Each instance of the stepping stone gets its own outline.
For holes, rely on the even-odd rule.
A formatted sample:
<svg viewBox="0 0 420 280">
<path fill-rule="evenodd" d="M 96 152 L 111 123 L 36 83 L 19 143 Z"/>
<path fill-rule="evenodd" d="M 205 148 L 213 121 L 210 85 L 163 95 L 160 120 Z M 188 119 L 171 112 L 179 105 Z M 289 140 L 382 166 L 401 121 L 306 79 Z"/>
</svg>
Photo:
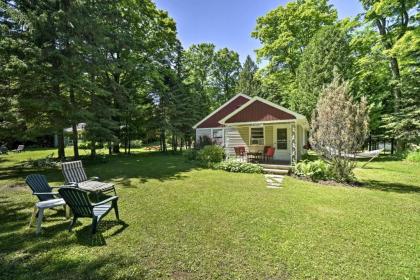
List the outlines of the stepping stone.
<svg viewBox="0 0 420 280">
<path fill-rule="evenodd" d="M 279 175 L 267 174 L 265 176 L 264 174 L 266 181 L 267 185 L 267 189 L 268 188 L 280 189 L 281 187 L 282 182 L 284 178 L 284 176 Z"/>
</svg>

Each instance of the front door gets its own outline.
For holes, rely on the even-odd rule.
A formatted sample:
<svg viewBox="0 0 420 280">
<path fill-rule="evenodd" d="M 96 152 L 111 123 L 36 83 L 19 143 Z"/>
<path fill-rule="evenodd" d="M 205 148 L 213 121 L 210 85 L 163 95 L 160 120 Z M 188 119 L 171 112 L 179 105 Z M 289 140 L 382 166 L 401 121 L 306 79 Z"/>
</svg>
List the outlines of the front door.
<svg viewBox="0 0 420 280">
<path fill-rule="evenodd" d="M 290 161 L 290 143 L 291 145 L 290 136 L 290 126 L 287 124 L 282 124 L 280 125 L 276 125 L 273 127 L 274 131 L 273 135 L 274 137 L 273 141 L 275 149 L 274 159 L 279 160 Z"/>
</svg>

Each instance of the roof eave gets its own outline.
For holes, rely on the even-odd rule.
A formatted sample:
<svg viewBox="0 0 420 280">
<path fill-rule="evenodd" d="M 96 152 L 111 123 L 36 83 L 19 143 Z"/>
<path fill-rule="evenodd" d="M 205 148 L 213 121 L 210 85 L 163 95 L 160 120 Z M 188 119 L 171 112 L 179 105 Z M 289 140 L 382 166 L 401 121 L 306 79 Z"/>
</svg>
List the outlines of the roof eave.
<svg viewBox="0 0 420 280">
<path fill-rule="evenodd" d="M 191 127 L 194 129 L 197 129 L 199 125 L 200 125 L 205 121 L 218 112 L 222 109 L 229 104 L 238 97 L 241 96 L 250 100 L 252 99 L 251 97 L 242 93 L 239 93 L 227 101 L 222 105 L 208 115 L 204 118 Z M 223 125 L 220 121 L 218 122 L 222 125 Z"/>
</svg>

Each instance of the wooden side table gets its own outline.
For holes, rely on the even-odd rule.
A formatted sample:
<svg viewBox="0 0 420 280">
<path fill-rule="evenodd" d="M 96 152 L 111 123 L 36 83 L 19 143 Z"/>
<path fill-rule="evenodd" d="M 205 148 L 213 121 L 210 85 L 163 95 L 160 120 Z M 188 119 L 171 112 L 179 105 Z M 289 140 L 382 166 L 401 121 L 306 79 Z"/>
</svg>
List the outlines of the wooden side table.
<svg viewBox="0 0 420 280">
<path fill-rule="evenodd" d="M 43 201 L 37 202 L 35 205 L 31 218 L 29 226 L 30 228 L 35 220 L 36 214 L 38 211 L 38 215 L 36 223 L 36 234 L 39 234 L 41 230 L 41 225 L 44 214 L 44 210 L 50 208 L 58 207 L 60 206 L 64 206 L 66 213 L 66 218 L 70 217 L 69 216 L 69 209 L 66 205 L 64 199 L 60 198 L 58 199 L 54 199 Z"/>
</svg>

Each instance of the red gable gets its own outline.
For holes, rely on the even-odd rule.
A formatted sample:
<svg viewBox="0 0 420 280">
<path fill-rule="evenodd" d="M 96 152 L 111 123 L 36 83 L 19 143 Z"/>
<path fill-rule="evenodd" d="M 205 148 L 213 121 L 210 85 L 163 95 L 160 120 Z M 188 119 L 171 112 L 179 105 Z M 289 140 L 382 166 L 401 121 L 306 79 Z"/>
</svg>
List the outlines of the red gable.
<svg viewBox="0 0 420 280">
<path fill-rule="evenodd" d="M 251 99 L 243 95 L 238 95 L 238 96 L 227 103 L 226 103 L 220 107 L 216 111 L 201 123 L 196 127 L 199 128 L 212 128 L 219 127 L 223 126 L 218 122 L 222 119 L 231 113 L 250 100 Z"/>
<path fill-rule="evenodd" d="M 286 120 L 295 119 L 296 117 L 289 113 L 274 107 L 258 100 L 256 100 L 250 104 L 246 107 L 225 121 L 225 123 L 251 122 L 262 121 L 269 121 Z"/>
</svg>

